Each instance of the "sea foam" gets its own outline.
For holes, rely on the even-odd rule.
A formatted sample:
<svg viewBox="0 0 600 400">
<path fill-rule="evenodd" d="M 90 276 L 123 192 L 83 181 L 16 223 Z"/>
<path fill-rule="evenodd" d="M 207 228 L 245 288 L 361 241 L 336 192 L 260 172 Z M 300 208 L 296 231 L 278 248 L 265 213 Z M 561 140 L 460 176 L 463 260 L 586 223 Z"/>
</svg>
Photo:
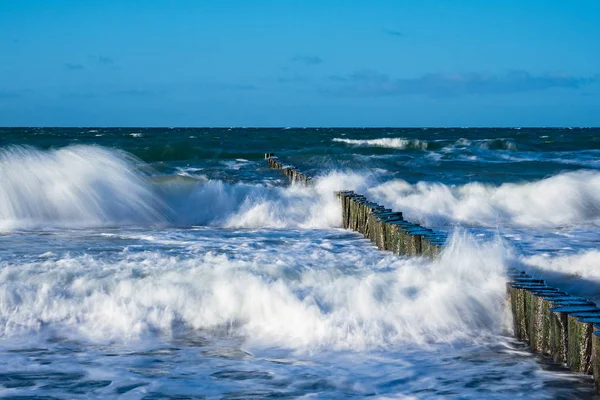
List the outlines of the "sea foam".
<svg viewBox="0 0 600 400">
<path fill-rule="evenodd" d="M 496 226 L 500 225 L 534 227 L 557 227 L 581 224 L 586 225 L 600 225 L 600 173 L 596 171 L 583 170 L 574 172 L 563 173 L 537 181 L 520 183 L 507 183 L 497 186 L 475 182 L 456 186 L 430 182 L 421 182 L 413 185 L 401 180 L 392 180 L 368 189 L 370 195 L 381 203 L 403 212 L 409 217 L 423 222 L 427 225 L 441 225 L 460 223 L 469 226 Z"/>
<path fill-rule="evenodd" d="M 149 166 L 124 152 L 93 146 L 70 146 L 63 149 L 43 151 L 25 147 L 14 147 L 0 151 L 0 230 L 48 227 L 95 227 L 99 226 L 206 225 L 245 228 L 332 228 L 341 225 L 340 204 L 333 194 L 334 190 L 356 190 L 387 206 L 403 212 L 407 218 L 432 226 L 460 223 L 470 226 L 496 226 L 557 227 L 581 224 L 600 225 L 600 172 L 587 170 L 559 174 L 538 181 L 519 183 L 506 183 L 498 186 L 476 182 L 455 186 L 432 182 L 421 182 L 413 185 L 401 180 L 378 182 L 381 177 L 365 173 L 334 171 L 315 177 L 315 186 L 293 185 L 289 187 L 277 187 L 260 183 L 233 183 L 192 176 L 151 177 L 152 172 Z"/>
<path fill-rule="evenodd" d="M 11 147 L 0 150 L 0 229 L 23 229 L 44 226 L 57 226 L 72 227 L 97 226 L 117 223 L 126 225 L 137 224 L 163 223 L 165 206 L 152 192 L 151 186 L 137 167 L 137 160 L 124 152 L 93 146 L 72 146 L 54 150 L 43 151 L 27 147 Z"/>
<path fill-rule="evenodd" d="M 314 189 L 297 185 L 289 187 L 274 187 L 263 184 L 231 183 L 195 175 L 178 173 L 172 176 L 155 176 L 148 165 L 124 152 L 95 146 L 70 146 L 61 149 L 44 151 L 26 147 L 14 147 L 0 151 L 0 230 L 47 228 L 79 228 L 109 226 L 179 226 L 202 225 L 254 228 L 268 227 L 273 228 L 297 227 L 304 228 L 323 228 L 340 226 L 341 220 L 340 206 L 333 191 L 364 185 L 365 177 L 358 174 L 333 172 L 318 180 Z"/>
<path fill-rule="evenodd" d="M 355 146 L 370 147 L 376 147 L 400 149 L 419 149 L 423 150 L 427 149 L 428 145 L 426 141 L 416 139 L 394 138 L 384 138 L 360 140 L 356 139 L 335 138 L 331 141 L 343 143 Z"/>
<path fill-rule="evenodd" d="M 256 248 L 251 235 L 239 246 L 222 238 L 234 252 L 226 253 L 207 251 L 201 238 L 189 247 L 193 254 L 175 256 L 149 250 L 138 253 L 125 250 L 117 258 L 106 259 L 99 255 L 49 255 L 35 262 L 3 263 L 0 274 L 0 330 L 4 337 L 33 334 L 50 329 L 55 335 L 100 342 L 139 340 L 149 336 L 172 335 L 178 327 L 238 337 L 255 346 L 278 346 L 301 350 L 324 348 L 357 350 L 409 343 L 421 345 L 469 340 L 500 333 L 504 327 L 504 267 L 507 251 L 499 241 L 481 245 L 463 233 L 456 233 L 438 260 L 400 258 L 381 253 L 367 245 L 352 244 L 340 252 L 336 249 L 337 239 L 313 241 L 292 241 L 285 247 Z M 258 236 L 255 245 L 269 239 Z"/>
</svg>

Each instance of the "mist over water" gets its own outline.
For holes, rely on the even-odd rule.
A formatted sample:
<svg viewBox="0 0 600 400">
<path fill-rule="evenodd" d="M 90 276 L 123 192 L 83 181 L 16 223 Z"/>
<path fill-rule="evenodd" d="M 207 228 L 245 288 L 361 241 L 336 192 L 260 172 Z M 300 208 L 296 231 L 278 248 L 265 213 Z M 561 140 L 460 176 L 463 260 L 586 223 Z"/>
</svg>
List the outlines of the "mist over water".
<svg viewBox="0 0 600 400">
<path fill-rule="evenodd" d="M 280 130 L 170 130 L 83 129 L 77 130 L 7 130 L 0 158 L 0 396 L 106 397 L 155 398 L 167 395 L 245 398 L 319 395 L 336 398 L 363 396 L 428 398 L 588 397 L 591 392 L 588 378 L 564 373 L 559 367 L 539 362 L 510 338 L 510 316 L 505 309 L 505 270 L 509 265 L 524 268 L 591 296 L 596 291 L 597 229 L 600 222 L 600 176 L 593 163 L 580 168 L 599 147 L 596 134 L 584 130 L 568 138 L 563 130 L 490 132 L 486 130 Z M 404 213 L 405 218 L 450 233 L 449 243 L 439 259 L 403 258 L 379 251 L 357 234 L 340 229 L 341 213 L 335 190 L 356 190 L 384 205 Z M 261 155 L 270 150 L 315 176 L 315 187 L 290 186 L 279 172 L 267 169 Z"/>
<path fill-rule="evenodd" d="M 157 223 L 164 222 L 164 206 L 136 167 L 134 158 L 123 152 L 90 146 L 70 146 L 58 150 L 42 151 L 27 147 L 10 147 L 0 151 L 1 184 L 0 189 L 0 228 L 23 228 L 45 226 L 69 227 L 67 226 L 86 227 L 120 223 L 125 225 Z"/>
</svg>

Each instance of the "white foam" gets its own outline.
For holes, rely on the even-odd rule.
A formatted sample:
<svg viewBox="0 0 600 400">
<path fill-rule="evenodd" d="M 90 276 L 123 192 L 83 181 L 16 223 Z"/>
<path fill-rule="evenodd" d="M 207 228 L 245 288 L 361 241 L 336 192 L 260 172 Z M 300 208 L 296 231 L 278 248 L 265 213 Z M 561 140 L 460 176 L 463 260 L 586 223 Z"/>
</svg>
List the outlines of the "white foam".
<svg viewBox="0 0 600 400">
<path fill-rule="evenodd" d="M 117 259 L 103 260 L 90 255 L 41 260 L 34 263 L 4 264 L 0 271 L 0 336 L 11 337 L 51 329 L 65 336 L 100 342 L 134 340 L 156 334 L 171 335 L 175 326 L 183 324 L 196 330 L 215 330 L 241 336 L 254 345 L 279 346 L 296 349 L 307 349 L 319 347 L 356 350 L 406 343 L 422 344 L 474 339 L 482 335 L 495 334 L 503 329 L 504 287 L 503 266 L 506 253 L 501 243 L 480 245 L 464 234 L 456 234 L 438 260 L 406 259 L 389 256 L 384 257 L 374 249 L 352 245 L 344 253 L 300 241 L 265 252 L 239 247 L 232 253 L 225 255 L 201 250 L 190 256 L 171 256 L 149 251 L 138 253 L 123 252 Z"/>
<path fill-rule="evenodd" d="M 163 214 L 164 205 L 152 192 L 151 187 L 136 167 L 137 161 L 125 153 L 92 146 L 71 146 L 57 150 L 41 151 L 26 147 L 16 147 L 0 150 L 0 229 L 29 228 L 40 226 L 97 226 L 118 223 L 119 225 L 161 223 L 165 221 Z"/>
<path fill-rule="evenodd" d="M 493 226 L 502 225 L 536 227 L 555 227 L 577 225 L 600 225 L 600 172 L 582 170 L 574 172 L 564 173 L 530 183 L 507 183 L 497 186 L 478 183 L 473 183 L 457 186 L 449 186 L 441 183 L 423 182 L 413 185 L 401 180 L 390 181 L 370 189 L 371 196 L 383 204 L 402 211 L 410 218 L 417 219 L 428 225 L 437 225 L 459 223 L 471 226 Z"/>
<path fill-rule="evenodd" d="M 526 265 L 535 267 L 540 270 L 556 272 L 575 278 L 583 278 L 594 282 L 595 283 L 600 283 L 600 250 L 592 249 L 573 254 L 555 256 L 541 255 L 536 255 L 522 258 Z"/>
<path fill-rule="evenodd" d="M 368 147 L 377 147 L 401 149 L 419 149 L 426 150 L 428 143 L 425 141 L 416 139 L 394 138 L 383 138 L 363 140 L 340 138 L 335 138 L 331 141 L 345 143 L 350 145 Z"/>
<path fill-rule="evenodd" d="M 364 183 L 365 179 L 362 175 L 335 173 L 318 180 L 315 188 L 292 186 L 288 188 L 267 186 L 262 184 L 228 183 L 216 180 L 212 181 L 197 173 L 200 169 L 182 168 L 173 176 L 150 177 L 141 172 L 149 170 L 149 166 L 123 152 L 92 146 L 72 146 L 57 150 L 43 151 L 22 147 L 15 147 L 0 152 L 0 230 L 44 228 L 115 226 L 131 225 L 144 226 L 172 224 L 181 225 L 209 225 L 256 228 L 265 227 L 334 227 L 340 225 L 341 211 L 332 191 L 355 187 Z"/>
<path fill-rule="evenodd" d="M 180 216 L 197 223 L 235 228 L 329 228 L 341 226 L 341 210 L 339 201 L 333 194 L 337 190 L 365 187 L 367 180 L 366 176 L 351 173 L 333 172 L 328 175 L 316 179 L 314 188 L 301 185 L 293 185 L 289 187 L 269 187 L 257 184 L 230 184 L 219 181 L 210 181 L 195 187 L 190 187 L 187 194 L 177 193 L 173 190 L 169 190 L 171 197 L 168 201 Z M 201 203 L 204 207 L 196 207 Z"/>
</svg>

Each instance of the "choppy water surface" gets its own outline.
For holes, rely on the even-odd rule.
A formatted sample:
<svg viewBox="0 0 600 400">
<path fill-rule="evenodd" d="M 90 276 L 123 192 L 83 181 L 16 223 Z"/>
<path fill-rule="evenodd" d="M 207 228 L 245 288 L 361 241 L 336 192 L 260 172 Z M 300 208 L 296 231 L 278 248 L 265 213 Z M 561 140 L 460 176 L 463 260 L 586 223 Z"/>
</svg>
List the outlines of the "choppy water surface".
<svg viewBox="0 0 600 400">
<path fill-rule="evenodd" d="M 0 129 L 0 396 L 19 398 L 204 398 L 342 398 L 372 396 L 394 398 L 589 398 L 592 394 L 591 380 L 535 357 L 510 338 L 510 322 L 505 306 L 505 267 L 511 265 L 542 273 L 554 283 L 596 299 L 598 284 L 600 205 L 600 129 L 124 129 L 79 128 L 75 129 Z M 448 247 L 438 260 L 407 259 L 380 252 L 358 234 L 339 229 L 341 212 L 332 191 L 353 188 L 425 225 L 452 233 Z M 317 177 L 315 188 L 290 187 L 280 173 L 266 169 L 263 153 L 273 152 Z"/>
</svg>

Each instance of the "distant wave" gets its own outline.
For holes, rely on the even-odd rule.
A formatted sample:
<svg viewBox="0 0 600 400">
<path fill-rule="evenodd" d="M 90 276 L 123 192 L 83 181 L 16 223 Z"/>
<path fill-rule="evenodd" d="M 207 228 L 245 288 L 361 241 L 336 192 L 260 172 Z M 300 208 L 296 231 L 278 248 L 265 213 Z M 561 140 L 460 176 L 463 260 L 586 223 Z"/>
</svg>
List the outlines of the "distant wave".
<svg viewBox="0 0 600 400">
<path fill-rule="evenodd" d="M 335 138 L 332 141 L 359 147 L 375 147 L 401 149 L 440 150 L 444 152 L 459 151 L 465 149 L 496 150 L 517 151 L 517 146 L 514 140 L 509 138 L 481 139 L 473 140 L 461 138 L 450 144 L 446 141 L 427 141 L 418 139 L 398 138 L 356 139 Z"/>
<path fill-rule="evenodd" d="M 335 138 L 331 141 L 336 142 L 345 143 L 350 145 L 364 147 L 380 147 L 384 148 L 407 149 L 418 149 L 425 150 L 428 146 L 428 142 L 416 139 L 394 138 L 383 138 L 363 140 L 340 138 Z"/>
<path fill-rule="evenodd" d="M 517 151 L 517 146 L 514 140 L 509 138 L 481 139 L 475 140 L 471 140 L 464 138 L 460 138 L 452 145 L 445 149 L 456 148 L 461 148 L 468 147 L 477 148 L 485 150 L 496 150 Z"/>
</svg>

